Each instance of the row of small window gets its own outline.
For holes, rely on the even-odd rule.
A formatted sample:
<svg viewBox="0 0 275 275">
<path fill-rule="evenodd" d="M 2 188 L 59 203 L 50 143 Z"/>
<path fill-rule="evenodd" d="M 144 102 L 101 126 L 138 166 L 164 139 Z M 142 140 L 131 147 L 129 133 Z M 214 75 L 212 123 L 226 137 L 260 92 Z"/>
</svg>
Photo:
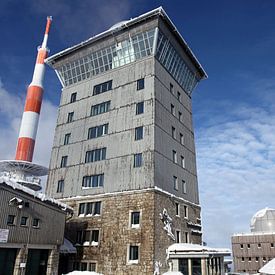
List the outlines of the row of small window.
<svg viewBox="0 0 275 275">
<path fill-rule="evenodd" d="M 90 163 L 105 160 L 106 158 L 106 147 L 102 148 L 96 149 L 89 151 L 87 151 L 85 155 L 85 163 Z M 136 153 L 138 154 L 134 154 L 134 167 L 141 167 L 142 165 L 142 153 Z M 60 167 L 61 168 L 67 167 L 68 163 L 68 156 L 62 156 L 61 160 Z M 139 137 L 141 136 L 136 136 Z"/>
<path fill-rule="evenodd" d="M 175 203 L 176 215 L 176 216 L 180 217 L 181 215 L 180 205 L 179 203 Z M 184 205 L 183 206 L 183 217 L 187 219 L 188 217 L 188 206 Z"/>
<path fill-rule="evenodd" d="M 8 215 L 7 220 L 7 225 L 16 225 L 16 216 L 14 215 Z M 20 220 L 20 226 L 28 226 L 29 224 L 29 218 L 25 216 L 22 216 Z M 40 224 L 40 220 L 37 218 L 33 218 L 32 221 L 32 227 L 37 228 L 39 228 Z"/>
<path fill-rule="evenodd" d="M 173 177 L 173 184 L 174 190 L 178 191 L 179 189 L 179 182 L 178 177 L 174 176 Z M 181 192 L 184 194 L 188 193 L 187 192 L 187 185 L 185 180 L 181 180 Z"/>
<path fill-rule="evenodd" d="M 110 107 L 111 101 L 107 101 L 99 104 L 94 105 L 91 107 L 91 111 L 90 116 L 95 116 L 109 111 Z M 105 82 L 94 86 L 93 95 L 95 95 L 108 91 L 112 89 L 112 79 L 111 81 Z M 144 78 L 137 80 L 137 90 L 141 90 L 144 89 Z M 74 116 L 74 112 L 69 112 L 67 118 L 67 123 L 69 123 L 73 121 Z M 77 93 L 75 92 L 71 94 L 70 104 L 76 101 Z M 136 113 L 138 114 L 138 106 L 136 109 Z"/>
<path fill-rule="evenodd" d="M 259 242 L 257 245 L 258 248 L 261 248 L 262 246 L 261 242 L 260 244 Z M 274 248 L 274 243 L 270 243 L 270 247 L 273 248 Z M 240 244 L 240 248 L 243 249 L 244 248 L 244 244 Z M 251 247 L 251 245 L 249 244 L 247 244 L 247 249 L 250 249 Z"/>
<path fill-rule="evenodd" d="M 183 122 L 183 117 L 182 112 L 178 111 L 178 118 L 180 122 Z M 174 116 L 176 116 L 175 109 L 175 107 L 172 103 L 171 106 L 171 114 Z"/>
<path fill-rule="evenodd" d="M 89 271 L 96 272 L 97 270 L 97 263 L 95 262 L 89 262 L 91 261 L 84 262 L 80 261 L 82 262 L 74 262 L 73 265 L 73 270 L 80 271 Z"/>
<path fill-rule="evenodd" d="M 244 258 L 246 257 L 242 257 L 241 260 L 243 262 L 245 262 L 247 260 L 249 262 L 251 262 L 253 258 L 253 261 L 258 262 L 262 259 L 263 262 L 269 261 L 273 258 L 267 257 L 261 257 L 263 258 L 259 257 L 255 257 L 255 258 L 250 257 Z"/>
<path fill-rule="evenodd" d="M 107 101 L 94 105 L 92 105 L 91 108 L 90 116 L 96 116 L 106 112 L 110 111 L 111 103 L 111 101 Z M 136 103 L 136 115 L 141 114 L 144 112 L 144 103 L 143 101 L 141 102 Z M 67 116 L 67 123 L 69 123 L 73 122 L 74 118 L 74 112 L 69 112 Z"/>
<path fill-rule="evenodd" d="M 92 127 L 88 129 L 88 139 L 92 139 L 100 137 L 108 134 L 109 124 L 107 123 L 108 124 L 103 124 L 98 126 Z M 139 127 L 136 127 L 135 130 L 135 140 L 138 140 L 143 138 L 143 126 Z M 71 133 L 66 133 L 64 139 L 64 145 L 68 145 L 70 142 Z M 143 109 L 143 101 L 142 103 L 142 111 Z"/>
<path fill-rule="evenodd" d="M 177 152 L 174 150 L 172 150 L 172 158 L 174 163 L 177 164 L 178 162 Z M 180 164 L 182 168 L 185 168 L 185 160 L 184 156 L 181 155 L 180 158 Z"/>
<path fill-rule="evenodd" d="M 175 140 L 176 138 L 176 131 L 175 127 L 172 126 L 171 131 L 172 136 Z M 184 135 L 181 133 L 180 132 L 179 139 L 180 144 L 184 145 Z"/>
<path fill-rule="evenodd" d="M 182 97 L 180 92 L 178 90 L 176 94 L 174 92 L 174 86 L 171 82 L 170 85 L 169 90 L 171 94 L 175 95 L 178 101 L 181 102 L 182 102 Z"/>
</svg>

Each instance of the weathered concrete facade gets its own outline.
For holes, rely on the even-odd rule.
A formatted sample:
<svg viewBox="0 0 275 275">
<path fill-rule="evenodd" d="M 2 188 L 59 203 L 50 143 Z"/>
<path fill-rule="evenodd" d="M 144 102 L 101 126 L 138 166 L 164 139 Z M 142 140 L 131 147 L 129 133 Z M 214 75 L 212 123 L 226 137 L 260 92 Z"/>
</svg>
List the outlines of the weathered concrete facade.
<svg viewBox="0 0 275 275">
<path fill-rule="evenodd" d="M 165 250 L 174 240 L 168 236 L 160 217 L 165 209 L 171 218 L 172 233 L 183 241 L 201 243 L 200 209 L 199 202 L 194 137 L 192 121 L 191 96 L 166 68 L 156 56 L 160 48 L 157 35 L 164 34 L 174 48 L 173 52 L 177 52 L 177 67 L 180 68 L 183 59 L 186 65 L 186 75 L 192 72 L 193 82 L 206 76 L 195 58 L 178 33 L 174 33 L 172 24 L 163 10 L 159 9 L 134 20 L 130 20 L 126 26 L 117 28 L 96 37 L 87 42 L 53 56 L 47 62 L 59 72 L 64 85 L 62 92 L 51 159 L 47 190 L 49 195 L 62 200 L 75 208 L 74 218 L 67 224 L 69 239 L 77 243 L 81 238 L 74 235 L 78 228 L 95 228 L 96 232 L 90 231 L 93 240 L 99 233 L 98 241 L 86 247 L 83 243 L 78 245 L 78 258 L 74 261 L 84 263 L 80 269 L 93 269 L 106 274 L 153 274 L 155 261 L 161 261 L 163 270 L 167 270 L 165 263 Z M 85 71 L 90 69 L 88 62 L 81 76 L 65 79 L 71 74 L 63 72 L 67 67 L 76 75 L 81 72 L 81 62 L 87 61 L 87 54 L 106 48 L 106 54 L 111 44 L 117 52 L 111 56 L 112 70 L 100 66 L 101 73 L 94 71 L 92 77 L 84 77 Z M 137 39 L 144 39 L 143 47 L 149 44 L 147 51 L 141 59 L 137 54 L 130 62 L 128 54 L 135 51 L 134 44 Z M 108 82 L 112 88 L 95 94 L 96 87 Z M 87 161 L 87 153 L 97 150 L 98 155 Z M 99 105 L 103 108 L 94 115 L 93 108 Z M 89 129 L 96 128 L 93 139 L 89 135 Z M 116 62 L 118 56 L 123 56 L 123 60 L 118 67 Z M 135 220 L 133 228 L 129 228 L 131 217 L 140 221 Z M 127 56 L 123 50 L 128 43 Z M 104 128 L 98 135 L 98 126 Z M 95 215 L 91 212 L 100 206 Z M 93 69 L 99 64 L 93 61 Z M 130 37 L 129 43 L 124 41 Z M 132 212 L 138 212 L 132 217 Z M 79 65 L 79 72 L 75 67 Z"/>
</svg>

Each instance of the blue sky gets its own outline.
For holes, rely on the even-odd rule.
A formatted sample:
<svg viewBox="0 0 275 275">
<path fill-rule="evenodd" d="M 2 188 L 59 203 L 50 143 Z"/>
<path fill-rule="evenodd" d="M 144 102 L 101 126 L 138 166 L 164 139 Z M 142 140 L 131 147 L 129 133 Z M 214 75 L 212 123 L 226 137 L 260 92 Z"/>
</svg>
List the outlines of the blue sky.
<svg viewBox="0 0 275 275">
<path fill-rule="evenodd" d="M 13 159 L 26 89 L 31 80 L 36 54 L 36 48 L 42 41 L 46 17 L 50 14 L 54 17 L 48 45 L 52 54 L 103 31 L 119 21 L 133 17 L 162 5 L 200 61 L 209 75 L 209 79 L 201 82 L 193 94 L 193 109 L 196 143 L 199 184 L 205 240 L 209 245 L 230 247 L 230 237 L 232 233 L 248 231 L 250 219 L 256 211 L 267 206 L 273 207 L 275 188 L 275 110 L 274 106 L 275 74 L 275 19 L 274 14 L 275 0 L 238 0 L 232 1 L 222 0 L 166 1 L 126 0 L 112 1 L 84 0 L 80 1 L 64 0 L 24 0 L 1 0 L 0 5 L 0 29 L 1 33 L 0 56 L 0 159 Z M 47 68 L 45 82 L 45 93 L 35 154 L 35 161 L 48 165 L 61 87 L 53 70 Z"/>
</svg>

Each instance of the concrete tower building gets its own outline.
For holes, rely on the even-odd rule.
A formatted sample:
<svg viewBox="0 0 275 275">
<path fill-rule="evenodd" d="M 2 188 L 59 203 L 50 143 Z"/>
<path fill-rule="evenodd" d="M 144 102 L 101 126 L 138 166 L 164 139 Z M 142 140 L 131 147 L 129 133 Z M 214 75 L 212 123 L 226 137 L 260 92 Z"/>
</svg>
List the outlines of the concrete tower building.
<svg viewBox="0 0 275 275">
<path fill-rule="evenodd" d="M 118 23 L 106 31 L 48 58 L 47 63 L 55 69 L 63 87 L 61 97 L 48 178 L 47 193 L 73 207 L 75 211 L 73 217 L 67 224 L 67 237 L 78 247 L 78 254 L 74 261 L 74 269 L 93 270 L 106 274 L 153 274 L 154 270 L 168 270 L 165 261 L 167 247 L 175 242 L 201 243 L 200 207 L 199 202 L 193 127 L 192 123 L 191 94 L 199 81 L 207 77 L 205 72 L 192 52 L 163 9 L 158 8 L 131 20 Z"/>
</svg>

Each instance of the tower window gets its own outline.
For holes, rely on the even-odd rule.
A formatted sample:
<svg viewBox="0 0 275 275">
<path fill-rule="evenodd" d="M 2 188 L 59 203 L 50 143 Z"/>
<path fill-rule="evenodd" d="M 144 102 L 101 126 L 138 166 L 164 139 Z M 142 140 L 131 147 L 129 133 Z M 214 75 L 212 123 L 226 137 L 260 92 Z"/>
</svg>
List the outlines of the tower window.
<svg viewBox="0 0 275 275">
<path fill-rule="evenodd" d="M 172 152 L 173 162 L 176 163 L 177 163 L 177 152 L 173 150 Z"/>
<path fill-rule="evenodd" d="M 77 93 L 75 92 L 71 94 L 70 103 L 72 103 L 76 101 Z"/>
<path fill-rule="evenodd" d="M 184 218 L 188 218 L 188 208 L 185 204 L 184 207 Z"/>
<path fill-rule="evenodd" d="M 175 116 L 175 107 L 172 103 L 171 106 L 171 110 L 170 110 L 172 115 Z"/>
<path fill-rule="evenodd" d="M 108 124 L 105 124 L 101 125 L 89 128 L 88 133 L 88 139 L 91 139 L 103 136 L 104 135 L 108 134 Z"/>
<path fill-rule="evenodd" d="M 64 180 L 59 180 L 57 186 L 57 193 L 62 193 L 64 190 Z"/>
<path fill-rule="evenodd" d="M 27 225 L 28 217 L 22 216 L 21 219 L 20 225 L 22 226 L 26 226 Z"/>
<path fill-rule="evenodd" d="M 67 133 L 66 135 L 65 133 L 64 141 L 64 145 L 65 145 L 69 144 L 71 135 L 71 133 Z"/>
<path fill-rule="evenodd" d="M 62 156 L 61 161 L 60 167 L 62 168 L 67 166 L 67 164 L 68 156 Z"/>
<path fill-rule="evenodd" d="M 181 157 L 181 165 L 184 169 L 185 167 L 185 159 L 182 155 Z"/>
<path fill-rule="evenodd" d="M 175 235 L 176 243 L 180 243 L 181 241 L 181 234 L 180 230 L 176 230 L 175 232 L 176 234 Z"/>
<path fill-rule="evenodd" d="M 91 116 L 95 116 L 109 111 L 110 109 L 110 107 L 111 101 L 106 101 L 108 102 L 105 102 L 98 104 L 92 106 L 91 109 Z"/>
<path fill-rule="evenodd" d="M 95 162 L 98 161 L 105 160 L 106 158 L 106 147 L 102 148 L 96 149 L 89 151 L 87 151 L 85 157 L 85 163 Z"/>
<path fill-rule="evenodd" d="M 179 203 L 175 203 L 176 212 L 176 216 L 180 216 L 180 204 Z"/>
<path fill-rule="evenodd" d="M 135 212 L 131 212 L 131 227 L 134 228 L 138 228 L 140 225 L 140 212 L 138 211 L 133 211 Z"/>
<path fill-rule="evenodd" d="M 178 90 L 177 94 L 177 98 L 181 103 L 181 94 Z"/>
<path fill-rule="evenodd" d="M 105 82 L 94 86 L 93 93 L 93 95 L 99 95 L 97 94 L 103 93 L 112 89 L 112 80 Z"/>
<path fill-rule="evenodd" d="M 183 146 L 184 144 L 184 137 L 182 133 L 180 133 L 180 142 Z"/>
<path fill-rule="evenodd" d="M 137 153 L 139 154 L 134 154 L 134 167 L 136 168 L 137 167 L 141 167 L 142 165 L 142 153 Z"/>
<path fill-rule="evenodd" d="M 176 130 L 172 125 L 172 136 L 175 140 L 176 136 Z"/>
<path fill-rule="evenodd" d="M 178 178 L 175 176 L 173 176 L 173 182 L 175 191 L 176 190 L 178 190 Z"/>
<path fill-rule="evenodd" d="M 83 178 L 82 183 L 82 187 L 85 188 L 90 188 L 103 187 L 104 181 L 104 174 L 95 174 L 97 175 L 85 176 Z"/>
<path fill-rule="evenodd" d="M 145 87 L 144 82 L 144 78 L 140 78 L 142 79 L 137 80 L 137 90 L 139 90 L 144 89 L 144 85 Z"/>
<path fill-rule="evenodd" d="M 35 228 L 39 228 L 39 226 L 40 220 L 38 218 L 34 218 L 32 224 L 33 227 Z"/>
<path fill-rule="evenodd" d="M 67 123 L 69 123 L 73 121 L 74 113 L 75 112 L 69 112 L 68 115 L 67 119 Z"/>
<path fill-rule="evenodd" d="M 138 263 L 139 257 L 139 246 L 135 245 L 130 245 L 129 248 L 129 259 L 128 259 L 130 263 Z"/>
<path fill-rule="evenodd" d="M 173 93 L 173 85 L 174 84 L 170 83 L 169 91 L 172 93 Z"/>
<path fill-rule="evenodd" d="M 178 117 L 180 122 L 182 122 L 182 113 L 180 112 L 178 112 Z"/>
<path fill-rule="evenodd" d="M 138 115 L 144 113 L 144 102 L 143 101 L 136 104 L 136 115 Z"/>
<path fill-rule="evenodd" d="M 182 191 L 185 195 L 187 192 L 187 190 L 186 181 L 182 180 Z"/>
<path fill-rule="evenodd" d="M 135 140 L 139 140 L 143 139 L 143 126 L 139 126 L 141 127 L 136 127 L 135 130 Z"/>
</svg>

